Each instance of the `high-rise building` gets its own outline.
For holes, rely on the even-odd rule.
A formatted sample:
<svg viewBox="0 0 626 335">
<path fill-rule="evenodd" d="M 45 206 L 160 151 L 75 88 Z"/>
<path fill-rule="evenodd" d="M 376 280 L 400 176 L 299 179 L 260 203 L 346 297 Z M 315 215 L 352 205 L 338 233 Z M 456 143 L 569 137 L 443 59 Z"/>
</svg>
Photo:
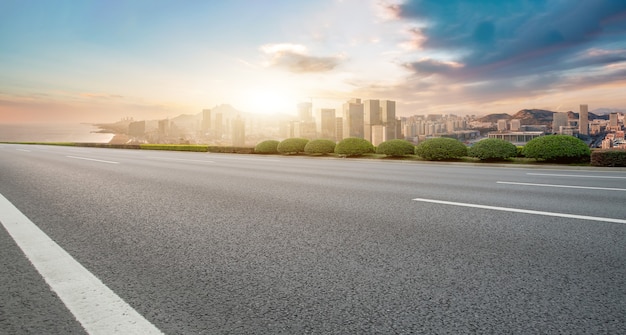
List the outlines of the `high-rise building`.
<svg viewBox="0 0 626 335">
<path fill-rule="evenodd" d="M 239 115 L 231 123 L 231 140 L 233 146 L 245 146 L 245 121 Z"/>
<path fill-rule="evenodd" d="M 618 114 L 616 113 L 610 113 L 609 116 L 609 125 L 608 123 L 609 129 L 607 130 L 611 131 L 615 131 L 620 129 L 618 121 Z"/>
<path fill-rule="evenodd" d="M 336 133 L 335 140 L 337 141 L 341 141 L 343 138 L 343 118 L 341 117 L 336 117 L 336 128 L 335 126 Z"/>
<path fill-rule="evenodd" d="M 343 138 L 355 137 L 358 138 L 364 138 L 364 111 L 363 104 L 360 99 L 354 98 L 343 104 Z"/>
<path fill-rule="evenodd" d="M 210 131 L 211 127 L 211 110 L 209 109 L 203 109 L 202 115 L 203 115 L 201 127 L 202 132 L 206 132 Z"/>
<path fill-rule="evenodd" d="M 568 119 L 568 114 L 564 112 L 557 112 L 553 114 L 552 131 L 554 133 L 561 133 L 561 127 L 567 127 L 569 126 Z"/>
<path fill-rule="evenodd" d="M 377 125 L 381 125 L 382 123 L 380 101 L 378 100 L 366 100 L 363 102 L 364 114 L 364 138 L 369 141 L 372 141 L 372 126 Z"/>
<path fill-rule="evenodd" d="M 588 127 L 589 129 L 588 123 L 589 125 L 588 112 L 588 105 L 584 104 L 580 104 L 579 123 L 579 134 L 583 135 L 587 135 L 589 134 Z"/>
<path fill-rule="evenodd" d="M 396 107 L 395 101 L 387 100 L 380 100 L 381 119 L 382 123 L 385 127 L 386 135 L 385 134 L 386 140 L 394 139 L 398 138 L 400 134 L 397 133 Z"/>
<path fill-rule="evenodd" d="M 308 102 L 305 102 L 297 104 L 299 121 L 304 122 L 312 122 L 314 121 L 312 113 L 312 103 Z"/>
<path fill-rule="evenodd" d="M 317 125 L 317 133 L 320 138 L 329 139 L 335 140 L 336 136 L 336 114 L 335 109 L 320 109 L 318 113 L 318 119 L 316 123 Z"/>
<path fill-rule="evenodd" d="M 134 137 L 143 137 L 145 134 L 146 122 L 144 121 L 134 121 L 136 122 L 131 122 L 129 125 L 129 131 L 128 129 L 129 136 Z"/>
</svg>

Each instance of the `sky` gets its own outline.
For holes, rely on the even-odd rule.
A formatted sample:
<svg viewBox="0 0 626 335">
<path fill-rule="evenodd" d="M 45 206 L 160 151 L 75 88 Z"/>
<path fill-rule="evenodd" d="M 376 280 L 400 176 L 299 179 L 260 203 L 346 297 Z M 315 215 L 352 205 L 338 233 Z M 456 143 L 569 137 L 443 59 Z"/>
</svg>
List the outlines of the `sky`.
<svg viewBox="0 0 626 335">
<path fill-rule="evenodd" d="M 396 100 L 398 117 L 419 114 L 466 114 L 513 113 L 525 108 L 538 108 L 556 111 L 578 111 L 579 104 L 588 104 L 590 108 L 626 108 L 626 0 L 316 0 L 235 0 L 223 1 L 185 0 L 0 0 L 0 123 L 57 122 L 112 122 L 126 116 L 138 119 L 160 119 L 185 114 L 196 114 L 224 103 L 244 112 L 270 116 L 276 113 L 296 114 L 298 102 L 313 102 L 313 108 L 341 108 L 342 103 L 352 98 Z"/>
</svg>

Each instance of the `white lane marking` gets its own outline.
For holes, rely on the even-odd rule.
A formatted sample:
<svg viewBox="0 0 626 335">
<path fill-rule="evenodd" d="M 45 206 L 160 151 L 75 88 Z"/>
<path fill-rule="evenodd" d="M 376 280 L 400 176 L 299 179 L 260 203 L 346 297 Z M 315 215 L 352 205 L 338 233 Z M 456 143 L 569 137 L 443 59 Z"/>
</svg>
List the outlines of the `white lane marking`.
<svg viewBox="0 0 626 335">
<path fill-rule="evenodd" d="M 184 161 L 193 162 L 210 163 L 215 163 L 214 161 L 200 160 L 185 159 L 169 158 L 161 157 L 157 157 L 151 156 L 153 157 L 146 157 L 149 159 L 169 160 L 176 161 Z"/>
<path fill-rule="evenodd" d="M 527 175 L 541 176 L 562 177 L 568 177 L 589 178 L 596 178 L 617 179 L 626 179 L 626 177 L 618 176 L 607 176 L 587 175 L 578 175 L 558 174 L 552 174 L 532 173 L 527 173 Z"/>
<path fill-rule="evenodd" d="M 42 231 L 0 193 L 0 221 L 30 261 L 42 276 L 51 288 L 59 297 L 89 334 L 162 334 L 162 332 L 149 322 L 86 269 Z"/>
<path fill-rule="evenodd" d="M 495 183 L 502 184 L 518 185 L 527 186 L 549 187 L 562 188 L 567 188 L 584 189 L 597 190 L 620 191 L 626 191 L 626 189 L 618 188 L 593 187 L 579 186 L 564 185 L 546 184 L 527 183 L 515 182 L 498 181 Z"/>
<path fill-rule="evenodd" d="M 31 152 L 31 150 L 21 149 L 16 149 L 14 150 L 25 152 Z"/>
<path fill-rule="evenodd" d="M 73 156 L 65 156 L 68 158 L 83 160 L 98 162 L 112 164 L 119 164 L 119 162 L 103 160 L 89 158 Z"/>
<path fill-rule="evenodd" d="M 256 161 L 275 162 L 281 162 L 281 160 L 271 159 L 253 158 L 237 158 L 225 157 L 221 157 L 211 156 L 218 159 L 231 160 L 239 160 Z"/>
<path fill-rule="evenodd" d="M 626 220 L 622 219 L 609 218 L 589 216 L 550 212 L 531 210 L 513 208 L 490 206 L 475 204 L 455 202 L 437 200 L 431 199 L 415 198 L 414 201 L 433 203 L 457 206 L 485 209 L 501 211 L 521 213 L 530 214 L 578 219 L 596 221 L 626 224 Z"/>
</svg>

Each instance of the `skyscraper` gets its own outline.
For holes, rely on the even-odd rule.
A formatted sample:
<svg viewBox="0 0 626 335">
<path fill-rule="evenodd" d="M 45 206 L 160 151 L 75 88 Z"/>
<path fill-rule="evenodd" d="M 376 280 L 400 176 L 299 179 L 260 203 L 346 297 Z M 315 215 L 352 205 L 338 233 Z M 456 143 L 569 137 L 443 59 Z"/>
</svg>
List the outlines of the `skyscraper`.
<svg viewBox="0 0 626 335">
<path fill-rule="evenodd" d="M 385 127 L 385 140 L 396 139 L 401 134 L 397 134 L 396 127 L 397 129 L 396 110 L 396 105 L 395 101 L 387 100 L 380 100 L 381 119 L 382 123 Z"/>
<path fill-rule="evenodd" d="M 211 127 L 211 110 L 209 109 L 203 109 L 203 114 L 201 130 L 206 133 L 206 132 L 210 131 Z"/>
<path fill-rule="evenodd" d="M 317 125 L 317 131 L 320 138 L 327 139 L 335 140 L 336 134 L 336 116 L 335 109 L 320 109 L 318 113 L 318 119 L 316 123 Z"/>
<path fill-rule="evenodd" d="M 237 116 L 232 122 L 231 135 L 232 145 L 235 146 L 244 146 L 245 144 L 245 121 L 239 116 Z"/>
<path fill-rule="evenodd" d="M 354 98 L 343 104 L 343 138 L 355 137 L 358 138 L 364 138 L 364 108 L 361 99 Z"/>
<path fill-rule="evenodd" d="M 557 112 L 553 114 L 552 131 L 554 133 L 561 133 L 561 127 L 566 127 L 569 125 L 568 122 L 568 114 L 563 112 Z"/>
<path fill-rule="evenodd" d="M 364 112 L 364 138 L 371 142 L 372 140 L 372 126 L 377 125 L 381 125 L 382 123 L 380 101 L 378 100 L 366 100 L 363 102 Z"/>
<path fill-rule="evenodd" d="M 579 123 L 579 134 L 583 135 L 587 135 L 589 134 L 588 127 L 589 122 L 588 117 L 588 105 L 584 104 L 580 104 Z"/>
<path fill-rule="evenodd" d="M 312 109 L 312 103 L 308 102 L 304 102 L 302 103 L 297 104 L 298 112 L 299 121 L 304 122 L 313 122 Z"/>
</svg>

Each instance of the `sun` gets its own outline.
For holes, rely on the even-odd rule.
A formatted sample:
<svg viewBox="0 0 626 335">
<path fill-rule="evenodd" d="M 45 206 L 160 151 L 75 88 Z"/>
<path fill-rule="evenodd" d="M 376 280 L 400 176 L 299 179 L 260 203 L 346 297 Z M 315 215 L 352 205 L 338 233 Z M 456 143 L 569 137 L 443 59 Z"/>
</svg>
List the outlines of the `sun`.
<svg viewBox="0 0 626 335">
<path fill-rule="evenodd" d="M 292 91 L 285 89 L 262 88 L 252 88 L 246 91 L 243 95 L 243 99 L 240 101 L 242 106 L 249 112 L 257 114 L 271 114 L 292 113 L 296 110 L 297 100 Z"/>
</svg>

